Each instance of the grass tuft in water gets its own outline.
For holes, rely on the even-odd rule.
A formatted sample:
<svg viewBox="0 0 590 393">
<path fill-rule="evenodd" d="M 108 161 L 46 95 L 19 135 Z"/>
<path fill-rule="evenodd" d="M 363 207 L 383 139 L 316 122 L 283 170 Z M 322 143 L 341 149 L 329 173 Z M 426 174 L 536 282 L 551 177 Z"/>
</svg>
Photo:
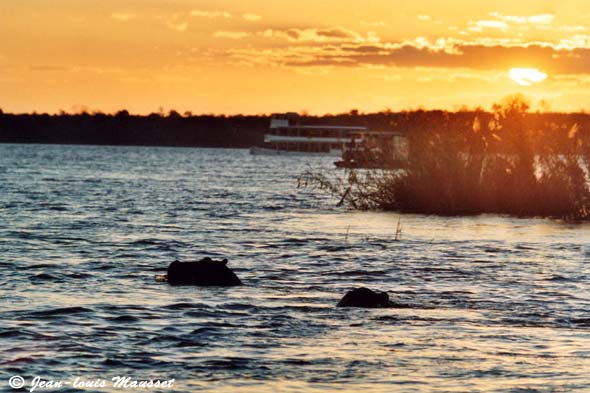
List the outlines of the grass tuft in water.
<svg viewBox="0 0 590 393">
<path fill-rule="evenodd" d="M 339 198 L 338 204 L 361 210 L 379 209 L 411 213 L 442 215 L 504 214 L 522 217 L 538 216 L 587 221 L 590 217 L 590 189 L 589 184 L 590 162 L 590 132 L 576 123 L 566 124 L 532 121 L 528 113 L 529 104 L 521 95 L 506 97 L 501 103 L 494 105 L 492 113 L 476 113 L 469 128 L 457 128 L 455 123 L 445 120 L 433 128 L 429 119 L 423 119 L 426 126 L 408 135 L 409 151 L 405 169 L 346 170 L 342 176 L 330 177 L 324 173 L 309 170 L 299 177 L 299 184 L 325 191 Z"/>
</svg>

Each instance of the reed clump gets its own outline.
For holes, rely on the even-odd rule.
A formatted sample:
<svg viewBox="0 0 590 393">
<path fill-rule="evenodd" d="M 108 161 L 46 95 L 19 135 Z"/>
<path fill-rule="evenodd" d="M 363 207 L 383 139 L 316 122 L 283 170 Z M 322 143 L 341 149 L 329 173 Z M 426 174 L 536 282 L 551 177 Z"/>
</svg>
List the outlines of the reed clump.
<svg viewBox="0 0 590 393">
<path fill-rule="evenodd" d="M 446 121 L 444 116 L 432 127 L 432 121 L 416 116 L 415 121 L 425 123 L 407 136 L 409 149 L 407 161 L 403 169 L 347 170 L 344 175 L 335 179 L 309 170 L 300 177 L 300 184 L 319 188 L 338 196 L 341 204 L 356 209 L 380 209 L 411 213 L 445 215 L 504 214 L 523 217 L 537 216 L 579 220 L 590 219 L 590 195 L 589 178 L 590 168 L 588 131 L 576 123 L 564 124 L 536 120 L 527 113 L 530 104 L 521 96 L 510 96 L 494 106 L 491 113 L 481 111 L 472 116 L 469 127 L 457 127 L 456 123 Z"/>
</svg>

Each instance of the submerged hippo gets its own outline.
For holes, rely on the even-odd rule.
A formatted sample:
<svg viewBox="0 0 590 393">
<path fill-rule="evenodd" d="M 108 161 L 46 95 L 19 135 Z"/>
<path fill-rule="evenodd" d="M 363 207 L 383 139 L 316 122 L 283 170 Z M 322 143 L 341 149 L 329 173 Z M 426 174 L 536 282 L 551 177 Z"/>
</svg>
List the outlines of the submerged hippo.
<svg viewBox="0 0 590 393">
<path fill-rule="evenodd" d="M 364 287 L 356 288 L 346 293 L 342 299 L 338 302 L 337 307 L 351 307 L 374 308 L 382 308 L 397 307 L 399 306 L 389 300 L 389 295 L 385 292 L 373 291 Z"/>
<path fill-rule="evenodd" d="M 219 261 L 207 257 L 199 261 L 183 262 L 175 261 L 169 265 L 167 273 L 167 283 L 174 285 L 186 285 L 209 286 L 233 286 L 242 285 L 241 281 L 231 269 L 227 267 L 228 260 L 226 259 Z"/>
</svg>

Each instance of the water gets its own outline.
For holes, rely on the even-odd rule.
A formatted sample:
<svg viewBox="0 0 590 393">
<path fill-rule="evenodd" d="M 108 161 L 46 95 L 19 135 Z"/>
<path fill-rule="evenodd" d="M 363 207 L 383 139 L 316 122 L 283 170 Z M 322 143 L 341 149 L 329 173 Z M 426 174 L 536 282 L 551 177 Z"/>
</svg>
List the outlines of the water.
<svg viewBox="0 0 590 393">
<path fill-rule="evenodd" d="M 92 379 L 126 375 L 139 379 L 174 379 L 177 391 L 329 391 L 334 390 L 403 391 L 588 391 L 590 387 L 590 250 L 590 226 L 538 219 L 528 220 L 501 217 L 445 218 L 402 215 L 403 241 L 394 241 L 398 214 L 355 212 L 334 208 L 335 200 L 296 188 L 295 177 L 309 166 L 331 168 L 331 159 L 251 156 L 244 150 L 176 149 L 172 148 L 0 145 L 0 386 L 7 389 L 6 380 L 12 375 L 50 379 Z M 173 259 L 192 260 L 206 256 L 227 258 L 246 286 L 235 288 L 172 287 L 154 280 Z M 388 291 L 395 301 L 409 305 L 409 309 L 338 309 L 333 306 L 346 291 L 358 285 Z M 94 391 L 117 391 L 108 387 Z"/>
</svg>

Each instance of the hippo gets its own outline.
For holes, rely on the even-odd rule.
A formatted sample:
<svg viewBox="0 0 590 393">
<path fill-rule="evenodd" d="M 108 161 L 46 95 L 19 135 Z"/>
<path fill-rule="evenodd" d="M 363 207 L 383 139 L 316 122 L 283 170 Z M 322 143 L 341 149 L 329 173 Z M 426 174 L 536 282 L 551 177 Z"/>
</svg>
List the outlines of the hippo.
<svg viewBox="0 0 590 393">
<path fill-rule="evenodd" d="M 337 307 L 350 307 L 373 308 L 386 308 L 397 307 L 398 305 L 389 300 L 389 295 L 385 292 L 373 291 L 364 287 L 356 288 L 346 293 L 342 299 L 338 302 Z"/>
<path fill-rule="evenodd" d="M 228 259 L 216 260 L 207 257 L 199 261 L 181 262 L 177 260 L 170 264 L 167 271 L 167 282 L 172 285 L 185 285 L 208 286 L 233 286 L 242 285 L 241 281 L 231 269 L 227 267 Z"/>
</svg>

